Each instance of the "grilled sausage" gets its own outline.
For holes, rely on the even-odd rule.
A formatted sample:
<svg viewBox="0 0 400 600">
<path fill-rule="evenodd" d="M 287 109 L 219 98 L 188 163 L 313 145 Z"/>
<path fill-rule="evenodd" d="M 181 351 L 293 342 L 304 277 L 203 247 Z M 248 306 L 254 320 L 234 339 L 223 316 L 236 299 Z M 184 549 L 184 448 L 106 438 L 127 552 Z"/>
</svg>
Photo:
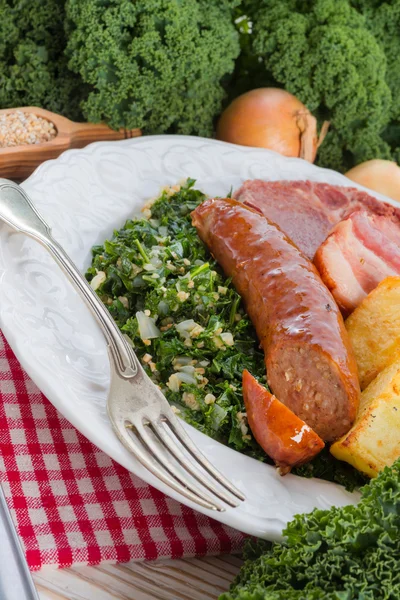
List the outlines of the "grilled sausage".
<svg viewBox="0 0 400 600">
<path fill-rule="evenodd" d="M 276 225 L 254 210 L 231 199 L 206 200 L 192 214 L 193 223 L 199 234 L 227 275 L 231 276 L 252 321 L 265 354 L 268 383 L 275 395 L 325 441 L 332 441 L 346 433 L 354 421 L 359 404 L 360 392 L 356 365 L 342 317 L 331 294 L 322 282 L 315 267 Z"/>
<path fill-rule="evenodd" d="M 282 475 L 288 473 L 294 466 L 298 466 L 310 461 L 322 450 L 325 444 L 319 436 L 305 423 L 258 382 L 247 370 L 243 370 L 243 397 L 246 409 L 248 423 L 253 434 L 258 443 L 273 460 L 278 467 Z"/>
</svg>

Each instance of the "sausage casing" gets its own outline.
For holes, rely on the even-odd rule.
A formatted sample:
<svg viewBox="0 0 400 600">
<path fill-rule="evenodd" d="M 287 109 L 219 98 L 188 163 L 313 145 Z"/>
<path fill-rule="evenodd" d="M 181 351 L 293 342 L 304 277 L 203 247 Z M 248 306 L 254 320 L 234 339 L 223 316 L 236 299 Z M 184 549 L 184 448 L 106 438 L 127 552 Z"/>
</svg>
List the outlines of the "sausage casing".
<svg viewBox="0 0 400 600">
<path fill-rule="evenodd" d="M 333 441 L 348 431 L 356 417 L 360 393 L 356 364 L 342 317 L 332 296 L 321 280 L 315 267 L 277 226 L 259 213 L 232 199 L 205 200 L 192 214 L 193 222 L 200 236 L 227 275 L 232 277 L 233 282 L 244 302 L 247 312 L 253 323 L 265 355 L 268 383 L 274 394 L 325 441 Z"/>
</svg>

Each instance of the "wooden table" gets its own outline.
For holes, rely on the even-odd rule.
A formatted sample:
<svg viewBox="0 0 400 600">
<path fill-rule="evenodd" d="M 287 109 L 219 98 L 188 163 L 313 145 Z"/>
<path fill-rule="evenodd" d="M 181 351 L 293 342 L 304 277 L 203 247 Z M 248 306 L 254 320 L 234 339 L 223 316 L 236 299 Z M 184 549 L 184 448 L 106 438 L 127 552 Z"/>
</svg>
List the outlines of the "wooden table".
<svg viewBox="0 0 400 600">
<path fill-rule="evenodd" d="M 231 582 L 239 570 L 242 562 L 239 557 L 228 555 L 192 559 L 170 560 L 151 562 L 134 562 L 115 565 L 104 565 L 96 567 L 77 567 L 65 569 L 44 568 L 33 576 L 39 593 L 40 600 L 216 600 L 222 592 L 227 591 Z"/>
</svg>

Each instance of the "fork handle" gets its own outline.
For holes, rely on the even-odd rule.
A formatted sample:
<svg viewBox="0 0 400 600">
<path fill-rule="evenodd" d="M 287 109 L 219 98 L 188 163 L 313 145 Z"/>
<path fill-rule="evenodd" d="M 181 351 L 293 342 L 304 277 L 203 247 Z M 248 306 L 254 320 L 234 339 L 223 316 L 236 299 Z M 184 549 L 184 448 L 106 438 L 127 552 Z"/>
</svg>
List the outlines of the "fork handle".
<svg viewBox="0 0 400 600">
<path fill-rule="evenodd" d="M 23 189 L 17 184 L 8 180 L 0 179 L 0 218 L 17 231 L 27 234 L 47 249 L 79 292 L 90 308 L 100 325 L 105 336 L 120 376 L 124 378 L 130 378 L 136 376 L 141 371 L 141 367 L 132 348 L 122 334 L 110 313 L 90 285 L 64 250 L 52 236 L 50 228 L 41 216 Z"/>
<path fill-rule="evenodd" d="M 64 250 L 53 237 L 49 235 L 40 240 L 66 274 L 92 310 L 93 313 L 99 323 L 106 338 L 119 373 L 124 378 L 130 378 L 136 375 L 140 368 L 134 351 L 122 335 L 116 323 L 108 310 L 95 292 Z"/>
</svg>

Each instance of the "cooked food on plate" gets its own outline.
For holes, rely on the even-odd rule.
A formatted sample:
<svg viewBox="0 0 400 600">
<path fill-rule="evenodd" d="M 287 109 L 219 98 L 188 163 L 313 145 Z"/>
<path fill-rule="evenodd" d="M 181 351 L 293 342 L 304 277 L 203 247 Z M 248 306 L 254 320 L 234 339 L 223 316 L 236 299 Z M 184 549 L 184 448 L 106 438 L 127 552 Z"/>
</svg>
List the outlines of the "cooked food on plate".
<svg viewBox="0 0 400 600">
<path fill-rule="evenodd" d="M 283 474 L 292 469 L 306 475 L 303 463 L 313 460 L 309 473 L 351 484 L 351 471 L 325 451 L 317 457 L 326 442 L 334 442 L 331 453 L 371 476 L 396 458 L 397 449 L 395 420 L 391 426 L 389 405 L 397 406 L 395 366 L 389 367 L 400 347 L 400 277 L 386 277 L 399 272 L 400 210 L 356 189 L 305 181 L 246 181 L 232 198 L 207 199 L 189 179 L 184 185 L 166 189 L 143 209 L 145 217 L 127 221 L 113 239 L 93 249 L 93 263 L 86 275 L 134 347 L 148 374 L 183 418 L 208 435 L 254 457 L 272 459 Z M 390 448 L 381 449 L 383 427 L 391 428 Z M 362 390 L 379 374 L 379 378 L 364 391 L 359 411 L 360 383 Z M 355 309 L 344 325 L 339 305 L 345 315 Z"/>
<path fill-rule="evenodd" d="M 365 209 L 377 215 L 400 218 L 400 208 L 379 201 L 365 192 L 351 187 L 334 186 L 323 183 L 307 181 L 274 181 L 248 180 L 234 193 L 234 198 L 258 210 L 270 220 L 278 225 L 308 258 L 313 259 L 318 248 L 325 240 L 334 226 L 355 211 L 361 209 Z"/>
<path fill-rule="evenodd" d="M 345 323 L 356 358 L 358 368 L 361 390 L 365 389 L 377 375 L 393 361 L 400 352 L 400 277 L 389 277 L 383 281 L 364 299 L 360 305 L 348 318 Z"/>
<path fill-rule="evenodd" d="M 246 369 L 243 373 L 243 395 L 248 422 L 255 438 L 260 445 L 273 460 L 283 474 L 290 471 L 292 467 L 308 462 L 324 448 L 324 442 L 311 428 L 273 395 L 252 376 Z"/>
<path fill-rule="evenodd" d="M 398 215 L 388 216 L 378 215 L 365 210 L 358 210 L 336 225 L 326 239 L 317 250 L 314 260 L 324 282 L 331 292 L 344 315 L 350 314 L 362 301 L 386 276 L 400 275 L 400 219 Z"/>
<path fill-rule="evenodd" d="M 278 227 L 258 212 L 243 204 L 231 199 L 215 199 L 203 202 L 193 213 L 193 222 L 200 236 L 224 271 L 232 280 L 254 325 L 265 356 L 268 383 L 275 396 L 313 429 L 323 440 L 330 441 L 336 439 L 348 430 L 355 419 L 359 403 L 359 385 L 356 365 L 342 317 L 331 295 L 322 282 L 314 266 Z"/>
<path fill-rule="evenodd" d="M 343 437 L 332 445 L 330 450 L 336 458 L 346 461 L 369 476 L 374 477 L 386 466 L 391 466 L 400 455 L 400 356 L 395 361 L 383 370 L 369 385 L 362 393 L 359 415 L 355 424 Z"/>
</svg>

